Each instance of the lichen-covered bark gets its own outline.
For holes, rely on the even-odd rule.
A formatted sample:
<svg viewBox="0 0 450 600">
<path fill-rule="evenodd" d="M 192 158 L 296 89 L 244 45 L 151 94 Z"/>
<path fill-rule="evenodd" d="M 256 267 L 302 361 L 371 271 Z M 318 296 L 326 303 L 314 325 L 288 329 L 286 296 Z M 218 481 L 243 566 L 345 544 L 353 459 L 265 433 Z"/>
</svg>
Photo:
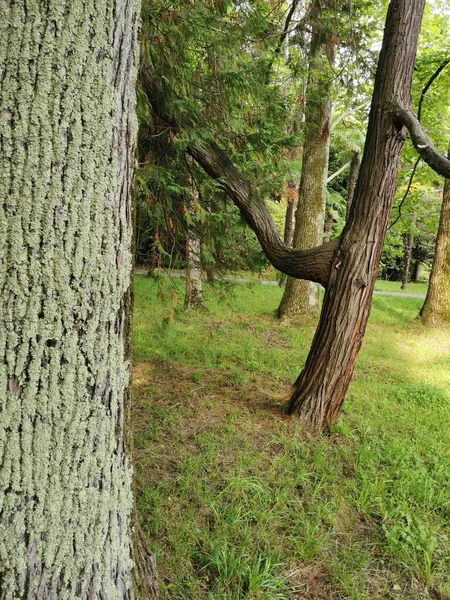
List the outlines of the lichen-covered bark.
<svg viewBox="0 0 450 600">
<path fill-rule="evenodd" d="M 323 240 L 324 218 L 330 138 L 330 127 L 332 110 L 331 97 L 331 84 L 333 77 L 330 66 L 332 59 L 332 45 L 329 34 L 320 28 L 324 26 L 320 21 L 322 7 L 320 3 L 314 2 L 311 10 L 312 14 L 320 23 L 314 21 L 309 60 L 309 71 L 306 92 L 305 121 L 305 139 L 303 147 L 303 161 L 296 214 L 293 247 L 297 249 L 306 249 L 318 246 Z M 311 281 L 288 278 L 278 312 L 279 318 L 291 318 L 298 314 L 318 314 L 320 299 L 319 292 L 321 286 Z"/>
<path fill-rule="evenodd" d="M 444 184 L 443 197 L 438 232 L 436 240 L 435 253 L 429 285 L 426 298 L 420 313 L 421 320 L 427 325 L 438 325 L 450 323 L 450 179 L 446 179 Z M 449 149 L 449 159 L 450 157 L 450 147 Z"/>
<path fill-rule="evenodd" d="M 134 0 L 11 2 L 2 0 L 0 24 L 0 156 L 0 294 L 0 598 L 36 600 L 119 599 L 131 596 L 130 518 L 132 509 L 131 472 L 124 441 L 124 393 L 128 385 L 130 366 L 127 359 L 128 307 L 131 266 L 130 188 L 133 168 L 136 125 L 134 113 L 135 52 L 137 4 Z"/>
<path fill-rule="evenodd" d="M 185 298 L 185 309 L 196 309 L 201 308 L 203 304 L 202 293 L 201 264 L 200 256 L 201 252 L 201 244 L 199 235 L 193 228 L 189 228 L 186 244 L 186 275 Z"/>
<path fill-rule="evenodd" d="M 201 256 L 201 242 L 199 234 L 195 227 L 195 212 L 197 200 L 194 187 L 192 190 L 192 197 L 188 209 L 192 222 L 188 227 L 186 243 L 186 267 L 185 290 L 185 309 L 198 309 L 203 306 L 202 287 Z"/>
</svg>

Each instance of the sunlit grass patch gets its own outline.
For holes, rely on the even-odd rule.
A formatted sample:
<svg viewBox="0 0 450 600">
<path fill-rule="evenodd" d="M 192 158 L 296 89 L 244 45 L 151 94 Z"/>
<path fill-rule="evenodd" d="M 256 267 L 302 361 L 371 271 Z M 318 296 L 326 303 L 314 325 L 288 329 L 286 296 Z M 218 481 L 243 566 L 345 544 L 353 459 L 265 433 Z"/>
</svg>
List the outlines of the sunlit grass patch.
<svg viewBox="0 0 450 600">
<path fill-rule="evenodd" d="M 170 599 L 209 600 L 277 599 L 309 600 L 378 599 L 415 600 L 448 597 L 450 549 L 450 398 L 448 333 L 428 331 L 415 321 L 422 302 L 413 298 L 375 297 L 371 319 L 342 414 L 328 438 L 306 436 L 295 421 L 281 416 L 281 407 L 291 382 L 300 373 L 313 333 L 313 324 L 299 321 L 281 327 L 272 316 L 282 294 L 278 287 L 234 286 L 233 296 L 218 297 L 217 288 L 206 288 L 207 311 L 184 314 L 181 295 L 175 306 L 166 286 L 157 298 L 158 285 L 141 277 L 136 283 L 135 331 L 135 397 L 133 413 L 139 514 L 159 564 L 162 588 Z"/>
</svg>

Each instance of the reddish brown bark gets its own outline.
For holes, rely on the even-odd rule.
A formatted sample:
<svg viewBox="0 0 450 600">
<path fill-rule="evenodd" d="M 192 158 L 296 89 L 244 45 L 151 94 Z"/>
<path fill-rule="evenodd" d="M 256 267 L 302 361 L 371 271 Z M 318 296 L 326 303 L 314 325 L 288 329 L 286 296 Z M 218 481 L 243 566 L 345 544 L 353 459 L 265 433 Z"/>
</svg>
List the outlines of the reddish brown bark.
<svg viewBox="0 0 450 600">
<path fill-rule="evenodd" d="M 392 0 L 388 10 L 383 44 L 380 56 L 375 83 L 365 148 L 353 202 L 340 246 L 333 260 L 320 320 L 305 367 L 293 387 L 286 412 L 298 415 L 308 428 L 320 431 L 338 417 L 353 371 L 355 361 L 361 345 L 370 311 L 373 290 L 395 189 L 400 155 L 405 135 L 392 114 L 392 105 L 409 106 L 411 80 L 418 36 L 423 12 L 424 0 Z"/>
</svg>

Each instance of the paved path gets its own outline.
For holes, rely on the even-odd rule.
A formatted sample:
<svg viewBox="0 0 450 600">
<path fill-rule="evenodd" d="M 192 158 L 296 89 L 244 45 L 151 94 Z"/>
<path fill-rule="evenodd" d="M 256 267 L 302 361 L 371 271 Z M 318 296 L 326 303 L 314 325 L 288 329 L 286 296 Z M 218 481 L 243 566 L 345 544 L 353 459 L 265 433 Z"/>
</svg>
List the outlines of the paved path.
<svg viewBox="0 0 450 600">
<path fill-rule="evenodd" d="M 217 280 L 220 281 L 234 283 L 250 283 L 271 286 L 278 286 L 278 282 L 274 281 L 254 279 L 234 278 L 224 278 Z M 417 299 L 425 299 L 425 294 L 417 294 L 405 292 L 379 291 L 375 289 L 374 294 L 387 296 L 416 298 Z M 172 271 L 170 275 L 166 272 L 162 272 L 161 275 L 165 277 L 184 278 L 185 274 L 181 272 Z M 140 268 L 135 269 L 135 274 L 140 275 L 147 275 L 147 270 Z"/>
</svg>

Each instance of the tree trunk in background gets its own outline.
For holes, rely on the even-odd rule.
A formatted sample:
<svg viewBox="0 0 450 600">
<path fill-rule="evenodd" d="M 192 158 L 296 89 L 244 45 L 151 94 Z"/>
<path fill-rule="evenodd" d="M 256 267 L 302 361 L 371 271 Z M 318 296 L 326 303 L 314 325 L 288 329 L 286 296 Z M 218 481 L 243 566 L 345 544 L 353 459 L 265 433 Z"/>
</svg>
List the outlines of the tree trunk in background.
<svg viewBox="0 0 450 600">
<path fill-rule="evenodd" d="M 197 199 L 195 190 L 192 185 L 192 195 L 188 210 L 193 224 L 189 223 L 188 228 L 186 244 L 186 266 L 185 289 L 185 309 L 197 309 L 203 307 L 202 288 L 201 253 L 201 242 L 199 234 L 195 226 L 195 214 Z"/>
<path fill-rule="evenodd" d="M 327 217 L 324 226 L 324 242 L 329 242 L 331 238 L 332 229 L 333 223 L 333 216 L 330 210 L 327 214 Z"/>
<path fill-rule="evenodd" d="M 446 323 L 450 323 L 450 179 L 445 179 L 442 204 L 438 231 L 436 240 L 435 253 L 426 299 L 420 313 L 421 321 L 427 325 L 437 325 Z M 450 147 L 448 156 L 450 157 Z"/>
<path fill-rule="evenodd" d="M 321 3 L 315 0 L 311 12 L 314 19 L 309 60 L 309 70 L 306 94 L 305 117 L 305 139 L 303 147 L 303 160 L 293 244 L 293 248 L 304 249 L 315 247 L 323 242 L 325 201 L 330 139 L 330 127 L 332 108 L 330 92 L 333 75 L 330 66 L 333 51 L 329 33 L 320 29 L 324 26 L 320 21 L 322 14 Z M 278 312 L 279 318 L 291 318 L 299 314 L 318 314 L 320 305 L 320 285 L 310 281 L 288 278 Z"/>
<path fill-rule="evenodd" d="M 420 267 L 421 264 L 419 260 L 414 261 L 413 270 L 412 278 L 411 278 L 414 283 L 419 283 Z"/>
<path fill-rule="evenodd" d="M 346 220 L 348 220 L 349 215 L 351 206 L 353 201 L 356 186 L 359 161 L 359 151 L 353 151 L 353 153 L 350 165 L 350 170 L 348 184 L 348 191 L 346 207 Z"/>
<path fill-rule="evenodd" d="M 418 213 L 414 212 L 411 219 L 411 228 L 407 238 L 405 248 L 404 269 L 402 278 L 401 289 L 404 290 L 406 289 L 409 278 L 411 258 L 413 248 L 414 244 L 414 233 L 413 233 L 416 223 Z"/>
<path fill-rule="evenodd" d="M 293 224 L 293 220 L 296 202 L 297 200 L 297 194 L 295 190 L 295 184 L 290 180 L 287 185 L 288 190 L 286 211 L 285 218 L 284 235 L 283 240 L 287 246 L 291 247 L 293 238 L 293 233 L 294 229 Z M 287 278 L 286 275 L 282 274 L 279 283 L 281 288 L 285 283 Z"/>
<path fill-rule="evenodd" d="M 1 600 L 119 600 L 132 597 L 131 520 L 133 506 L 130 464 L 125 445 L 127 417 L 126 395 L 130 374 L 131 193 L 136 129 L 134 88 L 138 5 L 132 0 L 108 0 L 88 3 L 78 0 L 66 3 L 56 0 L 34 3 L 19 0 L 3 3 L 0 25 L 0 63 L 2 67 L 0 151 L 1 156 L 0 251 L 0 289 L 2 301 L 0 316 L 0 596 Z M 144 598 L 153 598 L 154 580 L 153 563 L 147 563 L 149 587 Z"/>
<path fill-rule="evenodd" d="M 377 70 L 365 148 L 349 219 L 344 229 L 340 245 L 334 257 L 319 324 L 304 368 L 293 387 L 291 397 L 286 410 L 290 414 L 296 414 L 307 428 L 320 431 L 338 417 L 363 338 L 370 310 L 374 286 L 394 194 L 401 150 L 404 142 L 404 132 L 392 113 L 392 106 L 410 106 L 410 89 L 418 36 L 423 12 L 424 0 L 390 0 L 383 43 Z"/>
</svg>

